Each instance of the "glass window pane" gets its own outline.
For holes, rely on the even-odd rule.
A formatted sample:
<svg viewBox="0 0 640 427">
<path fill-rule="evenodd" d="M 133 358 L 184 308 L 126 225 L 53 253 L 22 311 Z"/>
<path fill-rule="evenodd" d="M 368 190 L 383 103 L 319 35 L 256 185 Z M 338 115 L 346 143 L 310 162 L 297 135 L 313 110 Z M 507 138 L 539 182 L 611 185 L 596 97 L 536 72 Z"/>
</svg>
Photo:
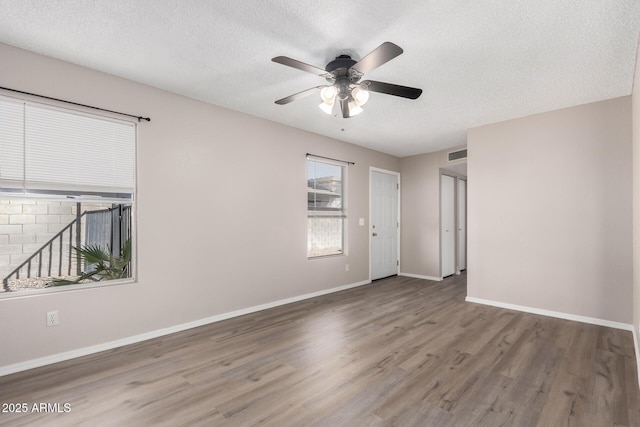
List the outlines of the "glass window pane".
<svg viewBox="0 0 640 427">
<path fill-rule="evenodd" d="M 343 167 L 336 165 L 309 160 L 308 163 L 308 207 L 309 211 L 342 211 L 343 207 L 343 202 L 342 198 L 343 190 Z"/>
<path fill-rule="evenodd" d="M 341 254 L 343 251 L 343 218 L 327 217 L 325 218 L 317 217 L 308 218 L 308 257 L 323 256 Z"/>
<path fill-rule="evenodd" d="M 0 227 L 0 253 L 6 254 L 0 264 L 0 275 L 2 282 L 0 292 L 19 292 L 77 282 L 81 284 L 132 277 L 131 270 L 132 207 L 130 203 L 117 203 L 93 201 L 76 202 L 27 198 L 0 198 L 0 212 L 7 216 L 10 224 Z M 104 261 L 96 264 L 95 256 Z M 91 251 L 92 256 L 87 256 L 87 249 Z"/>
</svg>

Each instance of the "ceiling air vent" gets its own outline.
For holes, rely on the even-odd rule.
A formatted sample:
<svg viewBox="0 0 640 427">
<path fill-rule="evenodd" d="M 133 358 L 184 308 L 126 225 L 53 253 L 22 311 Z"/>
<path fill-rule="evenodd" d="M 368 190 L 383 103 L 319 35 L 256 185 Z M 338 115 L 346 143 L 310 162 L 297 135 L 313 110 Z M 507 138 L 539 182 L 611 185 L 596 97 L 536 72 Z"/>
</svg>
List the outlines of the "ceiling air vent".
<svg viewBox="0 0 640 427">
<path fill-rule="evenodd" d="M 448 153 L 448 160 L 451 161 L 468 158 L 467 157 L 467 149 L 457 151 Z"/>
</svg>

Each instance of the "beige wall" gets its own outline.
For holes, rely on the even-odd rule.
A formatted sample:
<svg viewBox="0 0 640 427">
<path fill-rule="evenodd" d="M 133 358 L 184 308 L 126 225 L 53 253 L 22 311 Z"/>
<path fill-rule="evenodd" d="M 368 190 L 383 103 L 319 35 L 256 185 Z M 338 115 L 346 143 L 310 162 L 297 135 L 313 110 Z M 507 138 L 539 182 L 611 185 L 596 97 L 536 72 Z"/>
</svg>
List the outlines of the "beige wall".
<svg viewBox="0 0 640 427">
<path fill-rule="evenodd" d="M 633 139 L 633 225 L 633 263 L 634 267 L 633 276 L 633 327 L 635 328 L 636 338 L 640 335 L 640 55 L 638 55 L 636 65 L 632 97 L 632 117 Z M 640 362 L 640 355 L 636 354 L 639 364 Z"/>
<path fill-rule="evenodd" d="M 368 280 L 368 220 L 369 166 L 398 171 L 401 165 L 397 158 L 183 97 L 0 44 L 1 63 L 0 85 L 102 107 L 151 117 L 152 121 L 139 124 L 138 154 L 137 225 L 138 283 L 0 300 L 0 335 L 2 339 L 0 367 L 32 359 L 116 340 L 257 305 Z M 306 169 L 305 156 L 307 152 L 356 162 L 348 170 L 348 256 L 310 260 L 306 259 Z M 60 326 L 45 327 L 45 312 L 59 309 Z M 365 226 L 358 226 L 358 218 L 367 218 Z"/>
<path fill-rule="evenodd" d="M 631 323 L 632 273 L 632 226 L 631 97 L 623 97 L 471 129 L 468 133 L 468 177 L 469 181 L 468 208 L 468 295 L 472 297 L 624 323 Z"/>
<path fill-rule="evenodd" d="M 440 173 L 442 168 L 446 168 L 452 165 L 458 165 L 464 161 L 449 162 L 447 153 L 466 147 L 460 146 L 437 152 L 401 158 L 402 181 L 401 199 L 402 203 L 401 216 L 401 273 L 418 276 L 436 278 L 441 277 L 440 272 Z"/>
</svg>

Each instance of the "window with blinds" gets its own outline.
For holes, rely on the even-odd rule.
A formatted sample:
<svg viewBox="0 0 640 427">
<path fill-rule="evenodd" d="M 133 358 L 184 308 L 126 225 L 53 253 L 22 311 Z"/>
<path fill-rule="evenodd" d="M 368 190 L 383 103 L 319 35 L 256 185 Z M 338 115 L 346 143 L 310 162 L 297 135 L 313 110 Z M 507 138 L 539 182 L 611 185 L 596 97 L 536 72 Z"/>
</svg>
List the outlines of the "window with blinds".
<svg viewBox="0 0 640 427">
<path fill-rule="evenodd" d="M 0 190 L 21 190 L 28 194 L 53 191 L 74 194 L 94 194 L 130 198 L 134 192 L 135 136 L 135 124 L 108 118 L 6 99 L 0 99 Z"/>
<path fill-rule="evenodd" d="M 308 235 L 307 254 L 309 258 L 314 257 L 344 254 L 346 212 L 345 206 L 345 165 L 323 161 L 310 157 L 307 161 L 307 199 Z"/>
<path fill-rule="evenodd" d="M 0 277 L 2 281 L 0 297 L 35 291 L 43 292 L 49 289 L 69 289 L 67 285 L 90 286 L 109 281 L 133 278 L 133 218 L 135 185 L 136 123 L 4 97 L 0 97 Z"/>
</svg>

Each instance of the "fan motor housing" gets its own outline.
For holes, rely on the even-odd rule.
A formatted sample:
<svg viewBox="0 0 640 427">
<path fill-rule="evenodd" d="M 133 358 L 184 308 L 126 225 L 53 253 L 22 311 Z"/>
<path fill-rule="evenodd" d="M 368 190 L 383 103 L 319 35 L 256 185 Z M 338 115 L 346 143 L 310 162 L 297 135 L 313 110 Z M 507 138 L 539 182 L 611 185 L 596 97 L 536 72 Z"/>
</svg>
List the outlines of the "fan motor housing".
<svg viewBox="0 0 640 427">
<path fill-rule="evenodd" d="M 338 55 L 336 59 L 330 62 L 326 65 L 325 70 L 329 72 L 334 74 L 336 77 L 340 75 L 346 75 L 349 68 L 350 68 L 358 62 L 354 60 L 348 55 Z"/>
</svg>

